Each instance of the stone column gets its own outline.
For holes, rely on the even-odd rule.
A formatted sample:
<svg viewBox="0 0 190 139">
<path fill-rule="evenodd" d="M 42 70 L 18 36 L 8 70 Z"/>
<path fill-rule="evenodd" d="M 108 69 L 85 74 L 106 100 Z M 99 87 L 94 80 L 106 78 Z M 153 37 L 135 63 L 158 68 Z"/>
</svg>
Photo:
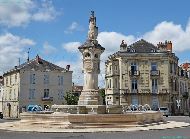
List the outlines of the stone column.
<svg viewBox="0 0 190 139">
<path fill-rule="evenodd" d="M 89 21 L 89 26 L 88 37 L 85 43 L 78 48 L 81 53 L 82 53 L 83 57 L 83 62 L 84 80 L 84 87 L 79 98 L 78 105 L 98 105 L 103 103 L 100 101 L 100 97 L 98 93 L 98 75 L 100 72 L 100 55 L 104 52 L 105 48 L 104 48 L 100 45 L 96 39 L 97 39 L 98 31 L 98 27 L 96 27 L 96 17 L 94 16 L 94 12 L 92 11 Z"/>
</svg>

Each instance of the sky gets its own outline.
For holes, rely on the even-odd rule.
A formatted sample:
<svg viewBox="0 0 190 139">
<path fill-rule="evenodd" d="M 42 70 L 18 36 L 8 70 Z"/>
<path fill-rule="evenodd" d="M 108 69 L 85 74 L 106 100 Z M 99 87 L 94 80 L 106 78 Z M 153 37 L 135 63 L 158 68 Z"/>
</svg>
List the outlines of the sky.
<svg viewBox="0 0 190 139">
<path fill-rule="evenodd" d="M 173 42 L 173 50 L 179 58 L 179 64 L 190 61 L 190 8 L 189 10 L 190 0 L 180 0 L 123 0 L 0 0 L 0 74 L 2 74 L 8 70 L 19 64 L 19 57 L 21 62 L 21 63 L 26 62 L 28 49 L 30 48 L 30 59 L 34 59 L 37 54 L 42 58 L 63 67 L 69 64 L 73 73 L 73 82 L 78 85 L 83 85 L 82 62 L 82 58 L 78 48 L 81 44 L 85 42 L 87 38 L 88 27 L 90 11 L 95 11 L 95 15 L 97 19 L 97 25 L 99 28 L 98 42 L 106 49 L 101 58 L 101 73 L 99 77 L 99 86 L 104 88 L 104 63 L 108 56 L 119 50 L 120 43 L 123 39 L 127 44 L 131 44 L 142 38 L 156 45 L 158 42 L 167 40 Z"/>
</svg>

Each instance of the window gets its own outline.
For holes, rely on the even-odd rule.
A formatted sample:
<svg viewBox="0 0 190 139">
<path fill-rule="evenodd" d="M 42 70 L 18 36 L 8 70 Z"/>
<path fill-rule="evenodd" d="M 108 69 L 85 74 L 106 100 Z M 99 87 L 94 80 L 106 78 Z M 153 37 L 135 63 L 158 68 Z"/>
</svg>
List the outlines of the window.
<svg viewBox="0 0 190 139">
<path fill-rule="evenodd" d="M 63 85 L 63 76 L 58 76 L 58 85 Z"/>
<path fill-rule="evenodd" d="M 50 97 L 49 96 L 49 89 L 44 89 L 44 98 Z"/>
<path fill-rule="evenodd" d="M 177 72 L 177 66 L 174 62 L 174 71 L 173 69 L 175 75 Z"/>
<path fill-rule="evenodd" d="M 110 75 L 112 72 L 112 65 L 110 65 L 109 70 Z"/>
<path fill-rule="evenodd" d="M 64 98 L 64 94 L 63 90 L 58 90 L 58 98 L 59 100 L 63 100 Z"/>
<path fill-rule="evenodd" d="M 90 53 L 86 53 L 85 56 L 85 57 L 90 58 Z"/>
<path fill-rule="evenodd" d="M 14 89 L 14 100 L 16 100 L 16 89 Z"/>
<path fill-rule="evenodd" d="M 158 79 L 152 79 L 152 93 L 157 93 L 158 87 Z"/>
<path fill-rule="evenodd" d="M 45 74 L 47 75 L 44 75 L 44 84 L 49 84 L 49 75 Z"/>
<path fill-rule="evenodd" d="M 118 82 L 116 77 L 115 80 L 115 88 L 118 88 Z"/>
<path fill-rule="evenodd" d="M 116 64 L 115 67 L 115 71 L 119 70 L 118 69 Z"/>
<path fill-rule="evenodd" d="M 135 74 L 137 70 L 137 64 L 134 62 L 132 62 L 131 65 L 131 75 L 135 75 Z"/>
<path fill-rule="evenodd" d="M 17 74 L 15 74 L 15 85 L 17 82 Z"/>
<path fill-rule="evenodd" d="M 110 80 L 106 79 L 106 87 L 109 88 L 109 81 Z"/>
<path fill-rule="evenodd" d="M 35 89 L 29 89 L 29 99 L 35 99 Z"/>
<path fill-rule="evenodd" d="M 176 92 L 177 90 L 177 80 L 175 80 L 174 83 L 174 88 Z"/>
<path fill-rule="evenodd" d="M 12 79 L 11 78 L 12 76 L 10 74 L 10 85 L 12 85 Z"/>
<path fill-rule="evenodd" d="M 151 64 L 151 69 L 152 71 L 156 71 L 157 69 L 157 63 L 153 62 Z"/>
<path fill-rule="evenodd" d="M 12 94 L 11 96 L 12 90 L 13 89 L 10 89 L 9 94 L 9 100 L 12 100 Z"/>
<path fill-rule="evenodd" d="M 98 58 L 98 54 L 93 55 L 96 57 L 94 58 Z"/>
<path fill-rule="evenodd" d="M 131 89 L 133 93 L 136 93 L 137 91 L 138 86 L 137 85 L 137 80 L 135 79 L 134 78 L 131 82 Z"/>
<path fill-rule="evenodd" d="M 8 84 L 8 77 L 6 77 L 6 87 Z"/>
<path fill-rule="evenodd" d="M 113 80 L 109 79 L 109 88 L 112 88 L 112 81 Z"/>
<path fill-rule="evenodd" d="M 172 73 L 173 72 L 172 67 L 172 63 L 170 63 L 170 73 Z"/>
<path fill-rule="evenodd" d="M 30 84 L 35 84 L 35 74 L 30 74 Z"/>
<path fill-rule="evenodd" d="M 107 88 L 111 88 L 111 83 L 112 85 L 111 79 L 108 79 L 107 82 Z"/>
</svg>

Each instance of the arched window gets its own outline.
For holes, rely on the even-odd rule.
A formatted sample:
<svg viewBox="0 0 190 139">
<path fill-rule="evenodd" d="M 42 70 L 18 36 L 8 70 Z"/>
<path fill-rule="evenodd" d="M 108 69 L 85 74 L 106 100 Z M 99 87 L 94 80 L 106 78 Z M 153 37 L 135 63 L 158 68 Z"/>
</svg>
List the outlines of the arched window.
<svg viewBox="0 0 190 139">
<path fill-rule="evenodd" d="M 94 57 L 97 58 L 98 58 L 98 54 L 95 54 Z"/>
<path fill-rule="evenodd" d="M 89 58 L 87 57 L 90 57 L 90 53 L 86 53 L 85 56 L 85 57 Z"/>
</svg>

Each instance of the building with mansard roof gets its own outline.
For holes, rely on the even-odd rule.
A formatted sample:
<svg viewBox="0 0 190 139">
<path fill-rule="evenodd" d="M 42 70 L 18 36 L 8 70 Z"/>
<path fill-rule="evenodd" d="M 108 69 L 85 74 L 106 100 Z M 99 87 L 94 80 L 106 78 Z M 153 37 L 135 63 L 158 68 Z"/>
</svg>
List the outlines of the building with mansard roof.
<svg viewBox="0 0 190 139">
<path fill-rule="evenodd" d="M 177 113 L 178 109 L 176 100 L 180 99 L 179 98 L 179 80 L 178 57 L 172 51 L 172 41 L 161 42 L 156 46 L 142 39 L 128 46 L 123 40 L 120 46 L 120 50 L 117 52 L 109 56 L 105 64 L 106 65 L 105 82 L 106 86 L 105 90 L 106 96 L 106 105 L 128 105 L 132 104 L 135 105 L 139 105 L 149 104 L 154 111 L 159 107 L 168 107 L 171 113 Z"/>
<path fill-rule="evenodd" d="M 70 66 L 68 64 L 66 69 L 58 66 L 45 60 L 41 58 L 37 55 L 36 58 L 33 59 L 22 64 L 18 66 L 16 66 L 12 69 L 8 71 L 3 74 L 4 81 L 3 108 L 3 113 L 4 117 L 16 118 L 19 117 L 19 113 L 23 110 L 25 109 L 26 110 L 29 105 L 39 105 L 44 109 L 48 108 L 49 107 L 54 104 L 62 104 L 64 100 L 64 95 L 67 91 L 71 91 L 72 89 L 72 71 L 69 70 Z"/>
</svg>

